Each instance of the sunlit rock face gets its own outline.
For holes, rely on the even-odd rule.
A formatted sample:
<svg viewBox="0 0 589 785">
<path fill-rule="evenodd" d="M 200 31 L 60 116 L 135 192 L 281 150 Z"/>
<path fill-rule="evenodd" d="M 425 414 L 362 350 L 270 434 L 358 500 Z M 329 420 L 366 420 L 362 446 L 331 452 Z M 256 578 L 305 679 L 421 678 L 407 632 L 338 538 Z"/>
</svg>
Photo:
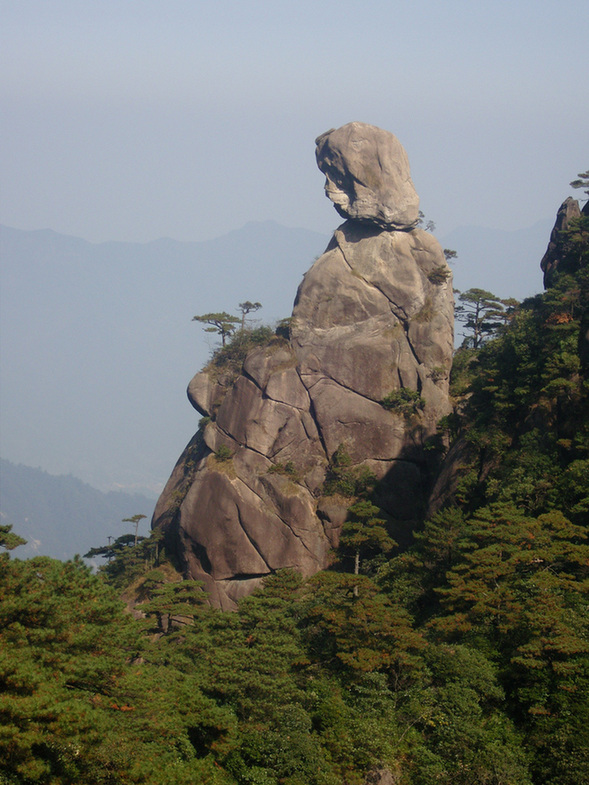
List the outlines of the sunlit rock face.
<svg viewBox="0 0 589 785">
<path fill-rule="evenodd" d="M 416 227 L 418 205 L 405 153 L 393 134 L 359 123 L 352 123 L 317 139 L 317 156 L 321 170 L 348 172 L 339 179 L 336 209 L 350 218 L 337 229 L 327 249 L 306 274 L 296 296 L 289 340 L 279 336 L 248 354 L 240 371 L 229 372 L 211 364 L 192 379 L 187 393 L 192 404 L 207 419 L 182 455 L 155 509 L 153 526 L 165 528 L 168 541 L 180 557 L 189 576 L 203 581 L 213 605 L 228 609 L 259 585 L 264 576 L 281 568 L 293 568 L 308 576 L 328 566 L 351 500 L 325 494 L 325 479 L 335 451 L 343 447 L 351 462 L 351 469 L 366 467 L 378 477 L 377 502 L 389 516 L 396 538 L 402 540 L 423 510 L 435 461 L 436 422 L 449 411 L 448 382 L 453 346 L 453 302 L 451 273 L 439 244 L 432 235 Z M 381 404 L 402 389 L 418 403 L 413 410 Z"/>
<path fill-rule="evenodd" d="M 569 196 L 561 205 L 557 213 L 555 224 L 552 231 L 546 252 L 540 263 L 541 268 L 544 274 L 544 285 L 545 289 L 550 288 L 554 281 L 557 271 L 566 273 L 573 272 L 563 268 L 561 263 L 566 243 L 563 237 L 562 233 L 568 229 L 572 221 L 579 218 L 581 214 L 578 201 Z M 587 215 L 586 209 L 589 202 L 585 205 L 584 211 Z"/>
<path fill-rule="evenodd" d="M 364 123 L 352 122 L 337 129 L 333 129 L 319 136 L 316 141 L 316 157 L 319 168 L 326 176 L 325 191 L 342 217 L 370 223 L 385 229 L 406 229 L 416 226 L 419 218 L 419 200 L 411 180 L 408 158 L 399 140 L 391 133 Z"/>
</svg>

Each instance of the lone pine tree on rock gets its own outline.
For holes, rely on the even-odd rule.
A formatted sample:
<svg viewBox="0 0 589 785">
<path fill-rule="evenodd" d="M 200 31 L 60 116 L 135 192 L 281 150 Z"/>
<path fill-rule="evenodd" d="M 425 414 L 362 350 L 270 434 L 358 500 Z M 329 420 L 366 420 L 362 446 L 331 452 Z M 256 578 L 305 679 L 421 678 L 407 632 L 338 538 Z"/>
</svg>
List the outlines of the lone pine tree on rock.
<svg viewBox="0 0 589 785">
<path fill-rule="evenodd" d="M 223 312 L 211 313 L 200 315 L 195 315 L 192 320 L 211 325 L 205 328 L 205 332 L 214 333 L 221 336 L 222 346 L 225 346 L 227 338 L 233 334 L 242 320 L 224 311 Z"/>
<path fill-rule="evenodd" d="M 238 304 L 238 307 L 241 314 L 241 329 L 244 330 L 246 326 L 246 317 L 249 313 L 258 311 L 263 305 L 259 302 L 252 303 L 250 300 Z"/>
</svg>

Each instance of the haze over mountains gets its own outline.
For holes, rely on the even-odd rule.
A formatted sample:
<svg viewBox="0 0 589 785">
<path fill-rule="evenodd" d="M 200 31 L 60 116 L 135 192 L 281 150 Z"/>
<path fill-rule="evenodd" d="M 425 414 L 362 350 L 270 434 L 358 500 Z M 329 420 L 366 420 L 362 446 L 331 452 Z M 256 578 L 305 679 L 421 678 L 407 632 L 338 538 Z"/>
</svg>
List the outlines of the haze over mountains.
<svg viewBox="0 0 589 785">
<path fill-rule="evenodd" d="M 185 388 L 192 375 L 205 363 L 216 341 L 191 320 L 195 314 L 224 310 L 235 312 L 238 303 L 247 299 L 261 301 L 265 307 L 255 315 L 267 323 L 290 315 L 298 284 L 315 257 L 322 253 L 330 238 L 310 230 L 289 228 L 270 221 L 252 223 L 209 242 L 179 242 L 166 238 L 143 244 L 118 242 L 95 244 L 47 230 L 23 231 L 2 226 L 0 237 L 1 264 L 0 366 L 2 377 L 0 417 L 2 457 L 57 474 L 71 474 L 103 491 L 118 488 L 154 495 L 161 487 L 177 457 L 196 428 L 198 416 L 186 401 Z M 542 290 L 539 262 L 547 243 L 553 219 L 549 218 L 514 232 L 463 226 L 439 240 L 459 253 L 454 269 L 455 286 L 462 290 L 475 286 L 520 299 Z"/>
<path fill-rule="evenodd" d="M 235 309 L 244 299 L 262 301 L 265 321 L 288 316 L 301 275 L 325 246 L 327 238 L 307 230 L 289 229 L 270 222 L 246 225 L 241 230 L 209 242 L 187 244 L 164 238 L 147 244 L 115 243 L 95 244 L 49 231 L 25 232 L 3 227 L 1 234 L 2 278 L 2 457 L 62 474 L 70 473 L 104 490 L 122 486 L 128 489 L 158 491 L 176 457 L 195 428 L 196 414 L 186 401 L 185 388 L 193 373 L 205 362 L 215 341 L 190 319 L 197 313 Z"/>
<path fill-rule="evenodd" d="M 16 465 L 0 458 L 0 522 L 4 525 L 11 525 L 14 531 L 27 540 L 27 544 L 19 548 L 18 558 L 27 558 L 39 555 L 44 555 L 63 560 L 72 558 L 76 553 L 82 555 L 94 547 L 99 547 L 124 534 L 134 532 L 133 525 L 122 520 L 140 514 L 145 515 L 146 519 L 140 523 L 139 535 L 147 535 L 153 506 L 153 500 L 139 494 L 130 494 L 118 491 L 103 493 L 71 476 L 53 476 L 42 470 L 20 465 Z"/>
</svg>

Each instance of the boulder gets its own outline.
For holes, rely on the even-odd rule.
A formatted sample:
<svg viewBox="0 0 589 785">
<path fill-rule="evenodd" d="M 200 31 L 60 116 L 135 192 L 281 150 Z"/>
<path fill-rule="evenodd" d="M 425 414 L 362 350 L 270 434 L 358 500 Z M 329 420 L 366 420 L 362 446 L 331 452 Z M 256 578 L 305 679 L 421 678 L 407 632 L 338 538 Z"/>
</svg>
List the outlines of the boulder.
<svg viewBox="0 0 589 785">
<path fill-rule="evenodd" d="M 319 168 L 326 175 L 325 192 L 341 216 L 373 224 L 384 229 L 405 229 L 415 227 L 419 218 L 419 200 L 411 180 L 408 160 L 402 145 L 392 133 L 364 123 L 352 122 L 337 129 L 333 129 L 316 138 L 316 157 Z"/>
</svg>

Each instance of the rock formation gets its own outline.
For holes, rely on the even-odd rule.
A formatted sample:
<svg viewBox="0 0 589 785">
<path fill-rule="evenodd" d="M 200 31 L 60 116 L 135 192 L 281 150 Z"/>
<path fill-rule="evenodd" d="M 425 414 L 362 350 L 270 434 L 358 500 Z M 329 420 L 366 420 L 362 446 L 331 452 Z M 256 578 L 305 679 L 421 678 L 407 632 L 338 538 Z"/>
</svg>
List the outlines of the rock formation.
<svg viewBox="0 0 589 785">
<path fill-rule="evenodd" d="M 497 457 L 490 451 L 481 450 L 468 436 L 468 428 L 464 428 L 463 433 L 455 441 L 449 450 L 439 470 L 429 497 L 428 516 L 432 515 L 445 506 L 456 502 L 457 492 L 465 474 L 473 464 L 477 466 L 478 482 L 482 484 L 496 467 Z M 544 285 L 545 291 L 556 286 L 561 275 L 576 275 L 586 263 L 580 245 L 577 251 L 563 233 L 571 229 L 580 218 L 589 219 L 589 201 L 580 209 L 578 201 L 569 196 L 559 207 L 546 251 L 540 263 L 540 267 L 544 274 Z M 582 370 L 589 370 L 589 305 L 585 305 L 583 309 L 577 345 Z M 542 407 L 534 404 L 521 424 L 523 431 L 526 427 L 536 427 L 543 431 L 555 427 L 554 422 L 543 421 Z M 468 408 L 463 400 L 462 413 L 468 418 Z M 569 314 L 565 314 L 565 325 L 569 318 Z M 554 316 L 563 316 L 554 310 Z"/>
<path fill-rule="evenodd" d="M 564 243 L 561 233 L 569 227 L 571 221 L 580 217 L 581 213 L 578 201 L 569 196 L 562 204 L 557 213 L 555 224 L 552 230 L 547 249 L 544 256 L 541 261 L 540 266 L 544 274 L 544 285 L 545 289 L 549 288 L 552 284 L 562 256 Z"/>
<path fill-rule="evenodd" d="M 317 138 L 317 163 L 327 177 L 326 193 L 346 220 L 298 288 L 288 338 L 277 336 L 248 353 L 239 369 L 213 361 L 189 383 L 189 400 L 204 417 L 201 427 L 180 458 L 157 504 L 152 526 L 163 528 L 190 576 L 203 581 L 213 604 L 230 609 L 240 597 L 251 592 L 269 572 L 289 566 L 308 576 L 327 566 L 346 515 L 349 499 L 326 494 L 325 482 L 336 454 L 345 454 L 352 471 L 367 468 L 379 479 L 378 502 L 390 517 L 397 537 L 412 526 L 426 498 L 437 420 L 449 411 L 448 382 L 453 346 L 453 302 L 451 273 L 436 238 L 417 227 L 418 203 L 404 150 L 394 135 L 363 123 L 351 123 Z"/>
<path fill-rule="evenodd" d="M 589 201 L 580 209 L 578 201 L 569 196 L 561 205 L 557 213 L 556 219 L 545 254 L 540 265 L 544 275 L 544 288 L 548 289 L 554 286 L 560 274 L 573 274 L 577 273 L 582 264 L 582 254 L 572 252 L 571 244 L 562 233 L 570 229 L 573 222 L 582 217 L 586 220 L 589 216 Z M 578 341 L 578 349 L 582 367 L 586 369 L 589 365 L 589 306 L 585 306 L 583 313 Z"/>
<path fill-rule="evenodd" d="M 384 229 L 406 229 L 415 227 L 419 219 L 419 200 L 411 180 L 408 159 L 402 146 L 393 134 L 372 126 L 357 122 L 352 122 L 336 130 L 332 129 L 316 139 L 316 157 L 319 168 L 326 176 L 325 191 L 342 217 L 374 224 Z"/>
</svg>

